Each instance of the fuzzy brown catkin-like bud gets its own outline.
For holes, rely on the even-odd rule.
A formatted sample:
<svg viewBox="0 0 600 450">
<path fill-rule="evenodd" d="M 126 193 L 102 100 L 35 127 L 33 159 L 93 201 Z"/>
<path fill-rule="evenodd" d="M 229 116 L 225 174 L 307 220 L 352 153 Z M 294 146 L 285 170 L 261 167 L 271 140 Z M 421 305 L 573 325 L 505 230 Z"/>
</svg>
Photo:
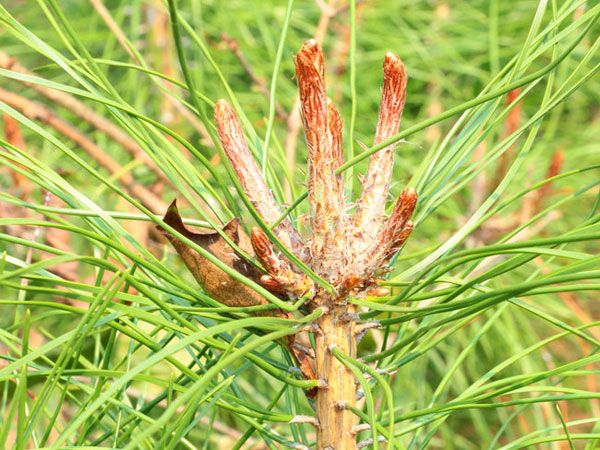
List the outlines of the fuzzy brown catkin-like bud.
<svg viewBox="0 0 600 450">
<path fill-rule="evenodd" d="M 343 164 L 343 149 L 342 142 L 343 122 L 332 100 L 328 98 L 327 102 L 328 114 L 328 126 L 329 136 L 334 167 L 335 170 Z M 336 178 L 343 179 L 342 175 L 338 175 Z"/>
<path fill-rule="evenodd" d="M 280 284 L 277 280 L 270 275 L 262 275 L 259 280 L 261 285 L 268 290 L 275 293 L 280 294 L 286 294 L 286 288 Z"/>
<path fill-rule="evenodd" d="M 327 108 L 328 110 L 328 126 L 330 146 L 332 155 L 332 162 L 334 171 L 343 165 L 343 122 L 332 100 L 328 98 Z M 335 175 L 335 190 L 334 195 L 336 200 L 340 205 L 340 211 L 344 211 L 344 178 L 342 174 Z"/>
<path fill-rule="evenodd" d="M 391 246 L 386 255 L 385 255 L 381 264 L 382 266 L 387 264 L 392 258 L 400 249 L 409 237 L 412 232 L 414 228 L 414 223 L 411 221 L 407 221 L 403 228 L 400 231 Z"/>
<path fill-rule="evenodd" d="M 283 292 L 287 292 L 299 297 L 305 294 L 313 285 L 305 275 L 293 271 L 289 263 L 281 256 L 276 253 L 271 242 L 266 234 L 260 228 L 254 227 L 251 231 L 251 241 L 254 252 L 261 263 L 269 274 L 270 279 L 266 279 L 260 278 L 262 282 L 267 284 L 277 290 L 276 284 L 280 285 Z"/>
<path fill-rule="evenodd" d="M 395 206 L 385 226 L 389 231 L 391 236 L 396 235 L 404 226 L 411 217 L 416 206 L 418 197 L 415 188 L 410 187 L 403 190 L 397 201 Z"/>
<path fill-rule="evenodd" d="M 296 57 L 295 64 L 307 145 L 309 150 L 308 167 L 308 179 L 309 199 L 311 206 L 311 219 L 313 236 L 311 243 L 311 253 L 318 265 L 314 268 L 320 273 L 330 273 L 326 264 L 322 268 L 319 263 L 326 259 L 339 259 L 339 238 L 341 234 L 343 211 L 343 195 L 340 191 L 340 184 L 334 170 L 339 166 L 339 148 L 333 149 L 331 144 L 341 142 L 341 121 L 334 123 L 334 127 L 330 129 L 328 125 L 329 108 L 325 89 L 323 55 L 322 49 L 315 40 L 310 40 L 305 43 Z"/>
<path fill-rule="evenodd" d="M 412 229 L 404 236 L 403 231 L 408 223 L 416 206 L 418 197 L 414 188 L 408 187 L 401 193 L 391 214 L 387 221 L 383 226 L 377 236 L 373 245 L 366 254 L 363 263 L 367 269 L 367 273 L 371 272 L 380 266 L 395 253 L 408 237 Z"/>
<path fill-rule="evenodd" d="M 266 270 L 271 274 L 277 274 L 285 270 L 289 270 L 289 266 L 276 255 L 271 242 L 268 237 L 260 228 L 254 227 L 251 231 L 251 242 L 255 253 L 257 257 Z"/>
<path fill-rule="evenodd" d="M 260 170 L 247 144 L 238 118 L 232 107 L 225 100 L 221 99 L 216 102 L 214 114 L 220 140 L 224 150 L 243 187 L 245 193 L 262 218 L 269 224 L 274 223 L 281 216 L 281 210 L 276 201 L 272 192 L 265 183 Z M 301 238 L 289 219 L 285 218 L 273 229 L 276 236 L 301 259 L 306 261 L 308 257 Z"/>
<path fill-rule="evenodd" d="M 375 236 L 385 212 L 385 208 L 393 167 L 393 155 L 394 145 L 390 145 L 384 149 L 373 154 L 370 158 L 368 170 L 363 182 L 363 190 L 358 202 L 354 222 L 356 229 L 362 232 L 367 242 Z M 385 57 L 384 64 L 384 76 L 379 115 L 375 140 L 375 144 L 381 143 L 398 132 L 406 97 L 407 74 L 404 65 L 395 54 L 388 52 Z"/>
</svg>

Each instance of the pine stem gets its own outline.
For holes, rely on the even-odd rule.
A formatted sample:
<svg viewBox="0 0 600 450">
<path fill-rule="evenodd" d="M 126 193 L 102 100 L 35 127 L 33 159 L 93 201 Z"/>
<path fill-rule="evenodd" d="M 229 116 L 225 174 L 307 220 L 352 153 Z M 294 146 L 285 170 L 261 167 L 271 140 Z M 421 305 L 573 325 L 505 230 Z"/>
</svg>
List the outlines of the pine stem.
<svg viewBox="0 0 600 450">
<path fill-rule="evenodd" d="M 353 358 L 356 357 L 355 323 L 352 308 L 347 305 L 335 305 L 329 311 L 318 319 L 319 331 L 316 335 L 316 369 L 318 377 L 327 384 L 318 390 L 316 401 L 316 411 L 319 424 L 317 431 L 317 449 L 322 450 L 342 449 L 351 450 L 357 448 L 355 437 L 351 432 L 352 428 L 358 423 L 358 419 L 347 406 L 356 406 L 357 387 L 355 378 L 351 371 L 333 355 L 331 348 L 336 348 Z"/>
</svg>

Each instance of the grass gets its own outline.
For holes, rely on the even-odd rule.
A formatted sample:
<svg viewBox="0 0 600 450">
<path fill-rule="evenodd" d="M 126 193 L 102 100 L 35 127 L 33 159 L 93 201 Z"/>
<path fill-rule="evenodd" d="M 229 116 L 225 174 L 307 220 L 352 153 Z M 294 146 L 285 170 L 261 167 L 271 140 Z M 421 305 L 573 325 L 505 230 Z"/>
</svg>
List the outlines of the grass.
<svg viewBox="0 0 600 450">
<path fill-rule="evenodd" d="M 306 149 L 302 139 L 286 150 L 288 127 L 277 106 L 289 115 L 296 97 L 292 55 L 316 30 L 324 12 L 314 2 L 222 2 L 136 0 L 104 3 L 113 22 L 105 22 L 100 1 L 10 0 L 0 5 L 0 48 L 32 72 L 28 74 L 0 67 L 0 87 L 45 105 L 119 164 L 120 173 L 110 173 L 102 162 L 58 132 L 43 118 L 0 98 L 0 111 L 16 120 L 25 145 L 0 135 L 0 171 L 0 448 L 289 448 L 314 445 L 314 427 L 289 421 L 314 412 L 303 390 L 316 384 L 298 377 L 288 353 L 276 342 L 316 318 L 301 314 L 301 303 L 282 305 L 296 314 L 291 320 L 253 315 L 253 308 L 222 306 L 202 291 L 154 230 L 166 204 L 176 197 L 183 200 L 185 216 L 196 226 L 214 227 L 238 216 L 247 228 L 260 221 L 238 184 L 216 140 L 211 110 L 217 98 L 228 98 L 240 115 L 248 141 L 277 198 L 292 206 L 287 211 L 303 229 L 307 212 L 305 177 Z M 391 295 L 353 299 L 365 320 L 378 320 L 383 328 L 368 333 L 360 344 L 358 360 L 336 353 L 354 372 L 366 397 L 355 412 L 370 426 L 358 439 L 385 437 L 396 449 L 596 448 L 600 439 L 599 373 L 599 161 L 598 4 L 582 1 L 487 1 L 417 2 L 376 0 L 343 6 L 329 21 L 323 42 L 327 56 L 328 88 L 345 121 L 347 196 L 357 197 L 368 156 L 386 145 L 371 146 L 377 117 L 383 55 L 390 49 L 401 55 L 409 74 L 407 103 L 397 141 L 394 197 L 407 183 L 420 193 L 414 233 L 381 282 Z M 51 100 L 24 82 L 72 95 L 123 130 L 158 169 L 132 156 L 120 144 L 80 117 L 77 110 Z M 253 72 L 249 74 L 220 36 L 224 31 L 235 40 Z M 150 189 L 162 203 L 142 202 L 131 186 Z"/>
</svg>

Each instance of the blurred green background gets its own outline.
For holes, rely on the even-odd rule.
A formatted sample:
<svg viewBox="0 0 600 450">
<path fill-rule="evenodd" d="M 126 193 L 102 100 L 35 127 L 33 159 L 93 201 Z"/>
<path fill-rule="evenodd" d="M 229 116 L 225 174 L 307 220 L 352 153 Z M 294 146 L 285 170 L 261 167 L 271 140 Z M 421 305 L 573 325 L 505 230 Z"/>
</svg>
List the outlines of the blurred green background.
<svg viewBox="0 0 600 450">
<path fill-rule="evenodd" d="M 327 86 L 345 121 L 344 139 L 347 159 L 371 147 L 377 121 L 383 57 L 388 50 L 399 54 L 409 74 L 407 101 L 400 130 L 418 125 L 478 96 L 488 86 L 499 87 L 498 74 L 517 78 L 545 68 L 569 45 L 597 11 L 596 2 L 364 0 L 355 4 L 355 52 L 352 48 L 350 4 L 323 0 L 294 2 L 276 85 L 274 126 L 268 158 L 269 179 L 278 197 L 287 205 L 305 191 L 306 149 L 299 121 L 292 118 L 297 95 L 292 57 L 306 39 L 318 35 L 325 49 Z M 505 95 L 468 111 L 463 122 L 458 113 L 415 132 L 397 146 L 393 198 L 408 183 L 418 186 L 421 194 L 417 228 L 391 271 L 390 278 L 401 286 L 422 268 L 419 264 L 459 231 L 495 188 L 505 152 L 507 168 L 514 167 L 510 180 L 494 201 L 505 206 L 465 231 L 455 251 L 483 248 L 521 236 L 522 240 L 556 238 L 549 247 L 563 250 L 562 237 L 571 230 L 597 234 L 600 149 L 598 23 L 543 82 L 522 87 L 517 113 L 511 114 Z M 193 169 L 185 182 L 169 182 L 77 114 L 9 76 L 6 65 L 0 75 L 0 88 L 40 103 L 94 143 L 120 167 L 116 174 L 30 111 L 23 112 L 107 178 L 129 192 L 122 174 L 131 174 L 136 183 L 151 191 L 159 201 L 145 205 L 160 215 L 166 204 L 186 190 L 189 204 L 181 208 L 189 218 L 223 220 L 239 214 L 248 228 L 253 223 L 235 192 L 209 134 L 212 112 L 208 101 L 196 115 L 186 89 L 148 74 L 153 71 L 183 81 L 166 5 L 159 1 L 3 0 L 0 18 L 0 50 L 43 80 L 91 93 L 48 54 L 46 44 L 59 53 L 75 72 L 98 88 L 82 101 L 145 143 L 144 151 Z M 479 449 L 484 448 L 569 448 L 569 441 L 541 443 L 535 440 L 564 430 L 556 405 L 576 432 L 591 434 L 574 442 L 576 448 L 596 449 L 599 424 L 597 344 L 600 339 L 598 291 L 583 288 L 574 292 L 546 292 L 533 298 L 510 298 L 535 308 L 534 312 L 513 304 L 503 310 L 487 309 L 452 331 L 453 322 L 386 362 L 401 370 L 390 378 L 398 408 L 399 448 Z M 179 1 L 179 12 L 207 47 L 212 63 L 186 31 L 182 36 L 183 51 L 197 90 L 210 101 L 228 96 L 227 83 L 247 118 L 245 132 L 259 160 L 268 122 L 271 82 L 288 1 Z M 82 208 L 62 186 L 47 205 L 44 187 L 31 180 L 18 187 L 7 156 L 0 172 L 3 263 L 10 270 L 1 285 L 0 370 L 18 359 L 24 311 L 13 300 L 58 301 L 85 309 L 92 301 L 83 294 L 60 295 L 50 289 L 49 275 L 29 278 L 29 288 L 20 287 L 14 259 L 32 264 L 26 242 L 10 240 L 11 235 L 78 254 L 110 259 L 104 247 L 91 244 L 81 233 L 37 235 L 14 219 L 39 217 L 39 206 Z M 284 385 L 243 360 L 236 368 L 235 389 L 219 400 L 233 408 L 206 406 L 185 442 L 174 448 L 233 448 L 235 441 L 248 448 L 281 448 L 283 442 L 312 442 L 309 426 L 288 429 L 286 421 L 295 414 L 310 414 L 311 407 L 298 388 L 276 397 Z M 480 287 L 467 284 L 478 275 L 472 265 L 456 268 L 423 291 L 447 288 L 500 291 L 553 270 L 577 271 L 566 263 L 581 260 L 582 270 L 598 270 L 598 239 L 569 244 L 564 255 L 551 252 L 505 270 L 492 259 Z M 539 374 L 573 363 L 571 371 L 513 381 L 520 399 L 549 394 L 557 383 L 582 395 L 574 400 L 498 405 L 515 397 L 505 394 L 479 410 L 462 405 L 449 415 L 430 417 L 432 404 L 449 405 L 489 370 L 564 329 L 567 336 L 525 355 L 502 373 L 506 380 L 526 373 Z M 120 198 L 118 190 L 98 182 L 47 138 L 25 124 L 20 125 L 28 156 L 44 165 L 39 178 L 54 181 L 57 176 L 105 210 L 140 216 L 139 208 Z M 80 350 L 90 364 L 74 364 L 88 369 L 110 363 L 102 359 L 107 346 L 114 350 L 112 361 L 128 360 L 124 371 L 153 352 L 136 353 L 132 341 L 109 334 L 82 339 Z M 145 222 L 123 222 L 129 236 L 185 282 L 191 291 L 198 290 L 176 256 Z M 75 326 L 72 314 L 33 306 L 32 348 L 51 342 Z M 130 113 L 117 120 L 96 100 L 100 96 L 120 102 L 187 140 L 213 169 L 211 173 L 174 138 L 156 139 Z M 63 286 L 92 292 L 107 281 L 96 265 L 58 263 L 46 269 L 70 282 Z M 68 405 L 55 430 L 49 413 L 32 425 L 54 437 L 93 395 L 88 392 L 53 396 L 51 405 Z M 112 445 L 113 436 L 98 441 L 120 419 L 107 403 L 100 418 L 79 435 L 78 445 Z M 570 87 L 574 73 L 589 76 L 574 92 L 521 132 L 516 130 L 541 111 L 550 77 L 552 94 Z M 0 438 L 15 439 L 18 427 L 7 420 L 16 388 L 14 371 L 0 378 L 5 413 Z M 139 384 L 125 403 L 139 407 L 170 388 Z M 159 296 L 182 307 L 203 301 L 171 286 L 157 290 Z M 580 170 L 577 174 L 556 180 L 540 199 L 539 190 L 513 200 L 513 196 L 552 175 Z M 347 172 L 347 198 L 357 198 L 367 159 Z M 256 410 L 256 423 L 267 410 L 280 414 L 273 424 L 260 428 L 232 406 Z M 397 340 L 431 322 L 419 318 L 387 331 Z M 384 332 L 367 337 L 361 345 L 361 357 L 379 350 Z M 85 51 L 93 57 L 113 91 L 81 68 L 89 64 Z M 135 419 L 117 448 L 130 444 L 146 423 Z M 164 382 L 175 378 L 166 362 L 147 371 Z M 289 369 L 280 352 L 269 349 L 270 363 Z M 59 218 L 86 229 L 87 222 L 71 212 Z M 304 201 L 293 214 L 303 229 L 308 208 Z M 524 65 L 523 73 L 505 75 L 515 59 Z M 33 399 L 40 393 L 36 377 L 29 384 Z M 477 173 L 486 154 L 492 158 L 478 179 Z M 142 294 L 125 294 L 120 300 L 136 302 Z M 354 143 L 349 139 L 354 104 L 355 114 Z M 247 442 L 240 438 L 247 429 L 257 430 Z M 146 414 L 154 420 L 162 415 L 157 407 Z M 586 339 L 581 339 L 573 327 L 584 327 Z M 550 47 L 532 57 L 540 42 Z M 140 448 L 154 448 L 151 439 L 139 443 Z M 213 348 L 208 352 L 217 362 L 221 353 Z M 559 32 L 556 49 L 547 43 Z M 541 127 L 528 141 L 527 134 L 535 126 Z M 136 415 L 125 409 L 117 413 L 130 418 Z M 300 134 L 286 145 L 291 130 Z M 159 334 L 148 338 L 163 346 Z M 536 42 L 539 31 L 552 29 Z M 35 260 L 46 250 L 36 249 Z"/>
</svg>

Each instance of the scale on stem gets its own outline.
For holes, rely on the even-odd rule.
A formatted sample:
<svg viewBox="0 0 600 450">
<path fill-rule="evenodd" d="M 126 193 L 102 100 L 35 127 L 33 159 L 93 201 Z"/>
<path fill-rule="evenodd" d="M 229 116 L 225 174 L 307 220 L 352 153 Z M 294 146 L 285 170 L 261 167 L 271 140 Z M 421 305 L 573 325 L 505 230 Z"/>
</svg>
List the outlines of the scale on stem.
<svg viewBox="0 0 600 450">
<path fill-rule="evenodd" d="M 402 246 L 413 230 L 411 218 L 417 202 L 417 193 L 410 187 L 401 193 L 391 214 L 387 217 L 385 208 L 392 175 L 394 143 L 372 155 L 355 212 L 348 214 L 343 176 L 335 172 L 343 163 L 342 136 L 343 124 L 335 106 L 326 93 L 324 75 L 324 55 L 316 40 L 308 40 L 295 58 L 302 116 L 308 149 L 308 188 L 311 234 L 303 238 L 288 217 L 272 228 L 272 234 L 304 267 L 300 267 L 278 250 L 269 237 L 269 229 L 254 228 L 249 238 L 234 220 L 222 229 L 239 248 L 233 249 L 218 232 L 202 235 L 192 233 L 185 228 L 174 205 L 167 214 L 165 222 L 200 245 L 221 261 L 259 284 L 279 298 L 292 300 L 309 296 L 308 309 L 322 308 L 325 312 L 314 323 L 315 348 L 310 350 L 293 339 L 287 343 L 306 378 L 316 377 L 323 382 L 314 393 L 315 401 L 318 449 L 357 449 L 354 430 L 358 419 L 350 409 L 356 405 L 357 386 L 353 372 L 332 354 L 332 349 L 356 358 L 357 336 L 363 328 L 357 322 L 355 307 L 347 302 L 348 297 L 380 292 L 380 288 L 374 288 L 376 276 L 384 272 L 389 261 Z M 249 202 L 267 226 L 276 223 L 283 210 L 276 201 L 248 147 L 236 112 L 224 99 L 216 103 L 214 114 L 221 143 Z M 269 301 L 247 286 L 233 278 L 175 237 L 167 234 L 189 269 L 207 292 L 222 303 L 232 306 L 266 305 Z M 403 64 L 394 53 L 387 53 L 383 65 L 384 76 L 379 116 L 374 145 L 379 144 L 397 133 L 405 101 L 407 75 Z M 324 288 L 307 275 L 306 266 L 332 286 L 333 291 Z M 262 272 L 243 258 L 255 257 L 263 268 Z M 270 314 L 288 314 L 273 309 Z"/>
</svg>

